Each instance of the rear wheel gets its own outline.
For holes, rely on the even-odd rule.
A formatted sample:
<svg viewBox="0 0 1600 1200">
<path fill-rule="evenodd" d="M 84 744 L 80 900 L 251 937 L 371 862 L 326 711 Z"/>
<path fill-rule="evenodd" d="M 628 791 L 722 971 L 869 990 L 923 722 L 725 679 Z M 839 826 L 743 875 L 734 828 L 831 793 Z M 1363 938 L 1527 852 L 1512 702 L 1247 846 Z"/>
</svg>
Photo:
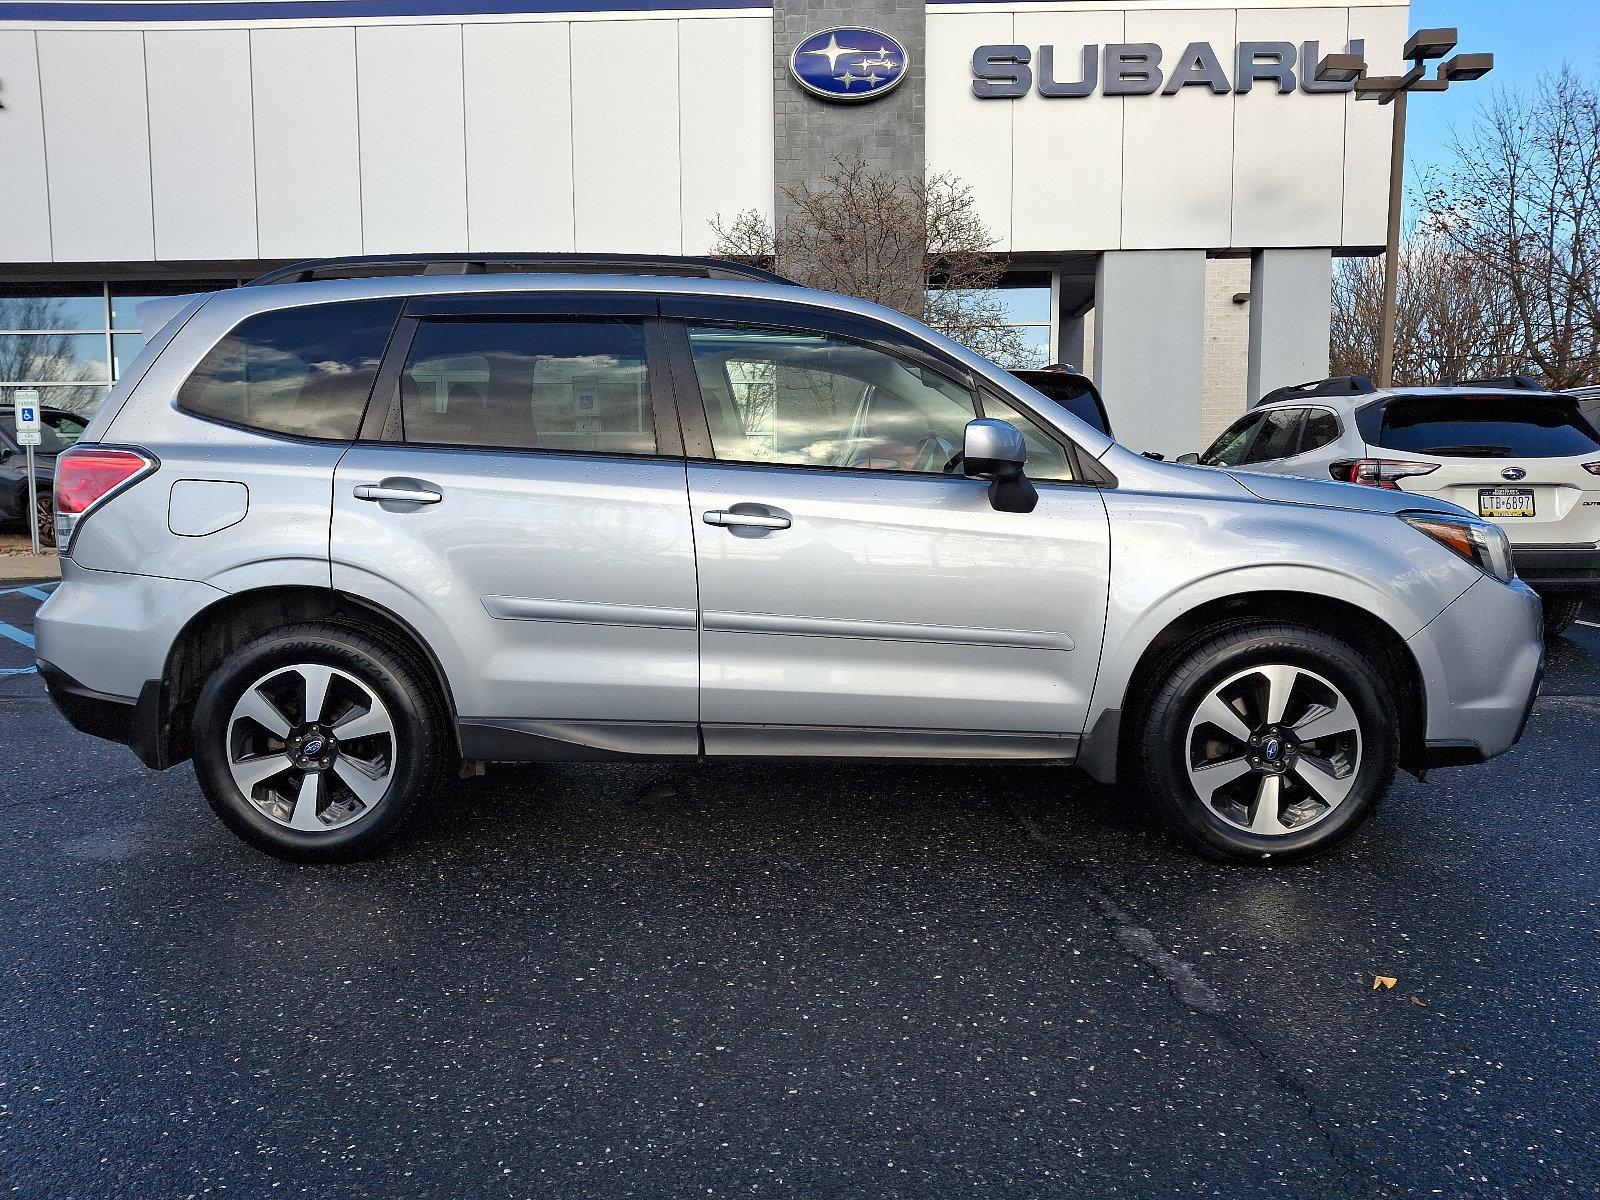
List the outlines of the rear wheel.
<svg viewBox="0 0 1600 1200">
<path fill-rule="evenodd" d="M 52 493 L 42 490 L 37 497 L 38 529 L 41 546 L 56 547 L 53 499 Z"/>
<path fill-rule="evenodd" d="M 1372 812 L 1392 781 L 1398 753 L 1398 722 L 1388 684 L 1365 660 L 1344 643 L 1312 628 L 1275 624 L 1234 627 L 1194 644 L 1175 659 L 1145 709 L 1139 754 L 1144 783 L 1171 830 L 1193 847 L 1212 857 L 1245 861 L 1306 858 L 1325 851 L 1353 833 Z"/>
<path fill-rule="evenodd" d="M 1582 595 L 1558 594 L 1543 597 L 1543 622 L 1544 634 L 1547 639 L 1558 637 L 1574 624 L 1581 614 L 1586 598 Z"/>
<path fill-rule="evenodd" d="M 430 680 L 409 657 L 364 634 L 337 626 L 305 625 L 266 635 L 231 654 L 205 684 L 196 707 L 192 737 L 197 776 L 212 808 L 237 835 L 269 854 L 294 861 L 338 861 L 366 856 L 397 834 L 418 804 L 440 791 L 451 752 L 445 708 Z"/>
</svg>

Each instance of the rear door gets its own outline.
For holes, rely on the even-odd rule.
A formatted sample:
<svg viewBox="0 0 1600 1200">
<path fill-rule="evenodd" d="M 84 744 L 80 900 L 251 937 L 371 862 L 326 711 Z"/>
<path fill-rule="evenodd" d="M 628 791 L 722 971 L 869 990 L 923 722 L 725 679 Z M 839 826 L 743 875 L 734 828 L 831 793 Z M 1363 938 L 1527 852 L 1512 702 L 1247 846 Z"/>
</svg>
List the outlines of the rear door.
<svg viewBox="0 0 1600 1200">
<path fill-rule="evenodd" d="M 670 406 L 652 296 L 543 294 L 424 297 L 408 302 L 362 435 L 340 464 L 334 482 L 332 565 L 334 586 L 377 601 L 409 621 L 441 659 L 453 688 L 470 758 L 556 752 L 560 744 L 667 753 L 696 752 L 696 577 L 680 439 Z"/>
<path fill-rule="evenodd" d="M 1600 544 L 1600 476 L 1586 468 L 1600 462 L 1600 436 L 1569 397 L 1543 393 L 1491 393 L 1478 395 L 1445 392 L 1396 397 L 1384 408 L 1371 450 L 1375 456 L 1438 464 L 1433 471 L 1401 480 L 1403 490 L 1437 496 L 1502 524 L 1514 543 L 1527 546 L 1572 547 Z"/>
<path fill-rule="evenodd" d="M 1018 409 L 996 403 L 994 415 L 1023 423 L 1040 502 L 1033 514 L 999 513 L 989 505 L 986 483 L 962 477 L 957 459 L 966 423 L 977 415 L 974 394 L 962 375 L 866 328 L 776 312 L 759 325 L 746 307 L 724 313 L 711 306 L 665 300 L 664 313 L 685 318 L 675 335 L 681 396 L 698 386 L 708 422 L 684 433 L 690 449 L 689 486 L 702 606 L 701 709 L 706 752 L 960 756 L 1071 757 L 1084 725 L 1104 628 L 1109 547 L 1107 515 L 1097 489 L 1074 479 L 1070 452 Z"/>
</svg>

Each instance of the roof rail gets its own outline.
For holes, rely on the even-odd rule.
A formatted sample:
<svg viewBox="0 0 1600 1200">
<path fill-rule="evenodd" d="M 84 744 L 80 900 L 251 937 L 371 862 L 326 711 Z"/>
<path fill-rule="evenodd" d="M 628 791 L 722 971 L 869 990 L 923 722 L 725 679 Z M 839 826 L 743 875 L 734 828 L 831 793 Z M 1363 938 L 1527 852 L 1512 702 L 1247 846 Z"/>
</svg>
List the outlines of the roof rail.
<svg viewBox="0 0 1600 1200">
<path fill-rule="evenodd" d="M 1440 386 L 1478 386 L 1544 392 L 1549 390 L 1544 384 L 1529 375 L 1520 373 L 1511 375 L 1447 381 Z"/>
<path fill-rule="evenodd" d="M 370 255 L 310 260 L 275 269 L 247 282 L 246 287 L 322 280 L 425 275 L 471 275 L 493 273 L 635 274 L 694 278 L 741 279 L 765 283 L 792 284 L 791 280 L 757 267 L 718 258 L 657 255 L 546 253 L 458 253 L 454 254 Z"/>
<path fill-rule="evenodd" d="M 1336 377 L 1278 388 L 1265 394 L 1258 403 L 1263 404 L 1285 400 L 1319 397 L 1371 394 L 1377 390 L 1370 378 L 1358 375 Z"/>
</svg>

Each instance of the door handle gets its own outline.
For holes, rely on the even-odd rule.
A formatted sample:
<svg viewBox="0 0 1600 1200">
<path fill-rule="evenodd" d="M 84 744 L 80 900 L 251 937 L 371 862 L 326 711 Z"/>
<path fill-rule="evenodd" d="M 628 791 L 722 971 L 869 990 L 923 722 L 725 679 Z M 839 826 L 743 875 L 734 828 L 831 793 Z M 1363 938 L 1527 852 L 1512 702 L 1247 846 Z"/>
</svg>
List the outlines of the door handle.
<svg viewBox="0 0 1600 1200">
<path fill-rule="evenodd" d="M 405 502 L 423 504 L 439 503 L 443 498 L 441 492 L 418 488 L 396 487 L 380 485 L 359 485 L 354 488 L 354 498 L 372 502 Z"/>
<path fill-rule="evenodd" d="M 790 517 L 725 510 L 711 510 L 703 513 L 704 522 L 713 526 L 730 527 L 747 527 L 767 529 L 785 529 L 791 526 Z"/>
</svg>

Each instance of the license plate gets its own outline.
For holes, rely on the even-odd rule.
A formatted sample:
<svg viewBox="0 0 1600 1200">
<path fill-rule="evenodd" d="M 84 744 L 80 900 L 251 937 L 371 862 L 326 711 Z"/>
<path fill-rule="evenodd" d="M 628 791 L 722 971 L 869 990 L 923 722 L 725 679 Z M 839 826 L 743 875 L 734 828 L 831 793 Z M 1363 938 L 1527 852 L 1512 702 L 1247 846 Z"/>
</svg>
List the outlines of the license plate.
<svg viewBox="0 0 1600 1200">
<path fill-rule="evenodd" d="M 1487 518 L 1530 518 L 1535 516 L 1535 495 L 1533 489 L 1511 488 L 1495 488 L 1479 490 L 1479 502 L 1480 516 Z"/>
</svg>

